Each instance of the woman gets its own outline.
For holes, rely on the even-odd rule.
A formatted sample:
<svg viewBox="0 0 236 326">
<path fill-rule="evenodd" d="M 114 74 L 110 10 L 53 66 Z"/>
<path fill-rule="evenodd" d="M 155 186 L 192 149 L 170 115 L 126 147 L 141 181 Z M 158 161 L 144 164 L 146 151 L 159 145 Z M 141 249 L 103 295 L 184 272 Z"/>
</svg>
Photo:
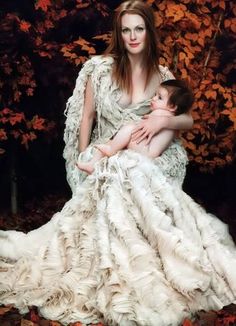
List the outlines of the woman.
<svg viewBox="0 0 236 326">
<path fill-rule="evenodd" d="M 236 300 L 236 276 L 232 266 L 236 261 L 236 251 L 225 225 L 214 217 L 209 215 L 180 189 L 185 173 L 186 155 L 179 142 L 175 141 L 159 158 L 152 160 L 130 150 L 122 151 L 112 157 L 103 159 L 96 165 L 94 173 L 89 176 L 80 173 L 76 166 L 79 147 L 81 160 L 89 160 L 95 143 L 105 142 L 114 136 L 121 126 L 130 121 L 138 121 L 149 106 L 149 101 L 159 82 L 172 77 L 168 69 L 156 65 L 157 57 L 153 14 L 149 7 L 140 1 L 126 1 L 116 10 L 115 27 L 112 41 L 105 56 L 93 58 L 86 63 L 80 72 L 73 95 L 68 101 L 65 137 L 66 145 L 64 155 L 66 160 L 68 179 L 74 196 L 49 223 L 27 234 L 12 231 L 2 232 L 0 242 L 1 267 L 0 280 L 0 303 L 14 303 L 23 313 L 29 305 L 36 305 L 45 317 L 67 323 L 77 321 L 85 323 L 103 322 L 108 325 L 164 325 L 178 325 L 184 317 L 200 309 L 217 309 Z M 149 141 L 154 133 L 163 128 L 188 128 L 191 124 L 191 117 L 183 115 L 160 122 L 156 119 L 140 121 L 133 139 L 139 142 L 144 138 Z M 96 126 L 92 128 L 96 113 Z"/>
</svg>

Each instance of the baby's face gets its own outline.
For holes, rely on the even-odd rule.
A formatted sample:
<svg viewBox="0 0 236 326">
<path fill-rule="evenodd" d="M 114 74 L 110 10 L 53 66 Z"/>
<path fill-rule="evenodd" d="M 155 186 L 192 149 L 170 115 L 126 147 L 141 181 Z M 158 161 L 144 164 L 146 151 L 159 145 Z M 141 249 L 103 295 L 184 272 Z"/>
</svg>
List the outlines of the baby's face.
<svg viewBox="0 0 236 326">
<path fill-rule="evenodd" d="M 169 110 L 168 99 L 169 101 L 169 94 L 166 88 L 160 86 L 157 91 L 154 97 L 152 98 L 151 103 L 151 109 L 154 110 L 160 109 L 165 110 Z"/>
</svg>

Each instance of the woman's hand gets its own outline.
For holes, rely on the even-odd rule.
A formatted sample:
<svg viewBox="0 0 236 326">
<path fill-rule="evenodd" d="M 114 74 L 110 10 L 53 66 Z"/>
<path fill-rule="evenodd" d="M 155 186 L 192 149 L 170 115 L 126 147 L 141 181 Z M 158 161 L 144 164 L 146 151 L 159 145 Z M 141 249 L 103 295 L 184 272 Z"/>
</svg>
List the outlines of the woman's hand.
<svg viewBox="0 0 236 326">
<path fill-rule="evenodd" d="M 189 114 L 183 114 L 176 116 L 170 116 L 156 115 L 148 114 L 143 117 L 142 121 L 139 122 L 133 132 L 131 137 L 131 141 L 135 141 L 138 145 L 141 141 L 146 140 L 146 145 L 148 145 L 154 135 L 159 133 L 162 129 L 183 130 L 190 129 L 193 124 L 193 117 Z"/>
<path fill-rule="evenodd" d="M 167 128 L 168 128 L 169 120 L 170 117 L 165 116 L 149 115 L 151 114 L 143 116 L 143 120 L 139 122 L 137 126 L 132 133 L 131 140 L 131 141 L 135 141 L 138 145 L 141 141 L 146 140 L 145 144 L 148 145 L 155 134 L 159 133 L 162 129 Z"/>
</svg>

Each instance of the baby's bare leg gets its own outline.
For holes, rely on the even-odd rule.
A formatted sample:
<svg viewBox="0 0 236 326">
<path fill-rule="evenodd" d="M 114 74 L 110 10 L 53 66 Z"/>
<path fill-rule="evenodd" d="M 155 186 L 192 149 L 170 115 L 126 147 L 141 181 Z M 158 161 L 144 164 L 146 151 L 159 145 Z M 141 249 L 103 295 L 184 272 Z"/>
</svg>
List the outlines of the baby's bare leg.
<svg viewBox="0 0 236 326">
<path fill-rule="evenodd" d="M 128 149 L 131 149 L 141 154 L 148 156 L 148 151 L 149 147 L 150 146 L 146 145 L 146 139 L 145 139 L 139 143 L 136 142 L 131 140 L 127 146 Z"/>
<path fill-rule="evenodd" d="M 110 156 L 115 155 L 118 151 L 123 149 L 126 148 L 130 141 L 132 132 L 135 127 L 135 125 L 133 122 L 122 127 L 117 133 L 114 137 L 109 143 L 105 144 L 96 145 L 96 149 L 97 148 L 106 156 Z"/>
<path fill-rule="evenodd" d="M 147 156 L 153 158 L 157 157 L 162 154 L 162 153 L 170 144 L 174 137 L 175 132 L 173 130 L 169 130 L 165 129 L 165 130 L 160 131 L 157 135 L 152 137 L 150 144 L 146 145 L 146 140 L 144 140 L 138 144 L 134 141 L 130 141 L 127 147 L 128 148 L 137 151 L 137 152 Z"/>
<path fill-rule="evenodd" d="M 174 137 L 176 131 L 168 129 L 163 129 L 156 135 L 152 138 L 148 148 L 148 153 L 147 155 L 152 158 L 158 157 L 159 156 L 168 148 Z"/>
</svg>

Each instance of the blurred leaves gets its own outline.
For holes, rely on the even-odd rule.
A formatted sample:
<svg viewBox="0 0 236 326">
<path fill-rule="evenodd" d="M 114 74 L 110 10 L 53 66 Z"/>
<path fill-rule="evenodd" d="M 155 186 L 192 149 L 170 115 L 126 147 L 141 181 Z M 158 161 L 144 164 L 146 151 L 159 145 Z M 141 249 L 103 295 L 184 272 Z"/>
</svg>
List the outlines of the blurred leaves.
<svg viewBox="0 0 236 326">
<path fill-rule="evenodd" d="M 0 27 L 2 32 L 0 38 L 0 98 L 1 104 L 0 111 L 9 108 L 15 115 L 11 114 L 11 119 L 6 123 L 2 115 L 0 125 L 0 153 L 7 149 L 6 144 L 11 135 L 27 148 L 30 142 L 48 132 L 47 123 L 55 128 L 61 123 L 63 110 L 67 99 L 72 92 L 76 75 L 81 66 L 90 56 L 101 53 L 110 41 L 110 15 L 118 1 L 72 0 L 66 1 L 37 0 L 31 7 L 27 4 L 28 15 L 25 8 L 18 10 L 8 10 L 1 16 Z M 209 171 L 232 162 L 235 156 L 236 110 L 235 105 L 236 89 L 235 85 L 236 51 L 235 33 L 236 29 L 236 10 L 232 1 L 222 0 L 181 1 L 173 0 L 151 0 L 147 1 L 154 9 L 161 53 L 160 63 L 169 67 L 177 77 L 187 80 L 194 90 L 195 98 L 192 114 L 195 122 L 192 130 L 182 133 L 182 138 L 191 162 L 200 166 L 202 170 Z M 34 118 L 37 122 L 33 127 L 32 122 Z M 24 118 L 19 114 L 24 113 Z"/>
</svg>

